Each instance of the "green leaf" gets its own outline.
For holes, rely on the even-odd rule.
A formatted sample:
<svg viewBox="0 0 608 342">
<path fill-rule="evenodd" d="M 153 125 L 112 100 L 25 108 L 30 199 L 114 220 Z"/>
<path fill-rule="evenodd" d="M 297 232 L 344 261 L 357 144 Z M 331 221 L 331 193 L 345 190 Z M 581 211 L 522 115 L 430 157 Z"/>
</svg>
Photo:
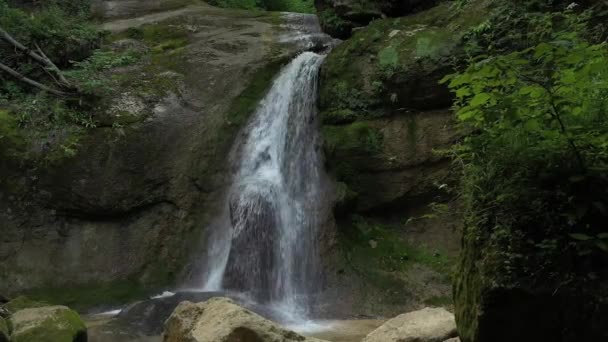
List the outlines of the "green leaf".
<svg viewBox="0 0 608 342">
<path fill-rule="evenodd" d="M 597 235 L 597 238 L 600 239 L 608 239 L 608 233 L 601 233 Z"/>
<path fill-rule="evenodd" d="M 476 95 L 475 95 L 472 100 L 471 99 L 470 105 L 475 107 L 484 105 L 488 103 L 491 98 L 491 95 L 487 93 L 480 93 Z"/>
<path fill-rule="evenodd" d="M 571 233 L 573 234 L 569 234 L 569 236 L 576 240 L 581 241 L 586 241 L 591 240 L 594 238 L 590 236 L 585 234 L 579 233 Z"/>
<path fill-rule="evenodd" d="M 598 241 L 597 243 L 596 241 L 596 246 L 602 250 L 602 251 L 607 252 L 608 252 L 608 243 L 607 243 L 604 241 Z"/>
</svg>

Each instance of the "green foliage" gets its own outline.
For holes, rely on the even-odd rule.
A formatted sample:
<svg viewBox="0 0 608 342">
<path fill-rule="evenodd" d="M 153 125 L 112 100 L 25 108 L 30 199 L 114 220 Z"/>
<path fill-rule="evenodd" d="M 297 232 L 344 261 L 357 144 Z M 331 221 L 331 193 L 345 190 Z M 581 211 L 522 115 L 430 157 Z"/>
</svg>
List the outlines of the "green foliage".
<svg viewBox="0 0 608 342">
<path fill-rule="evenodd" d="M 442 274 L 450 274 L 452 263 L 447 256 L 420 246 L 414 246 L 404 240 L 395 227 L 374 223 L 361 216 L 353 216 L 350 223 L 350 227 L 343 238 L 345 257 L 352 267 L 364 272 L 366 268 L 383 270 L 391 272 L 404 271 L 416 264 L 424 265 Z"/>
<path fill-rule="evenodd" d="M 118 82 L 106 72 L 110 69 L 129 65 L 139 60 L 140 55 L 129 51 L 119 53 L 98 49 L 104 35 L 91 24 L 88 17 L 89 7 L 88 1 L 52 1 L 28 10 L 9 6 L 5 0 L 0 0 L 0 26 L 21 43 L 34 50 L 39 47 L 49 58 L 63 70 L 66 77 L 80 92 L 79 96 L 61 98 L 45 93 L 4 75 L 0 75 L 0 107 L 2 115 L 0 119 L 4 124 L 0 133 L 0 149 L 2 153 L 16 159 L 28 159 L 36 156 L 29 152 L 43 153 L 45 162 L 53 162 L 76 154 L 79 140 L 84 128 L 94 127 L 96 123 L 93 119 L 93 110 L 98 104 L 98 99 L 111 93 Z M 0 55 L 2 62 L 26 76 L 54 88 L 60 87 L 54 77 L 42 66 L 7 44 L 0 46 Z M 33 143 L 43 145 L 39 148 L 31 149 Z"/>
<path fill-rule="evenodd" d="M 519 51 L 497 56 L 484 56 L 474 61 L 464 72 L 444 78 L 456 95 L 457 118 L 475 132 L 452 151 L 463 168 L 462 195 L 467 209 L 465 234 L 471 234 L 489 246 L 495 246 L 495 254 L 486 261 L 506 271 L 500 276 L 552 277 L 563 281 L 573 274 L 595 277 L 596 266 L 606 261 L 604 237 L 607 230 L 604 224 L 608 216 L 608 119 L 608 47 L 604 44 L 593 44 L 583 39 L 585 22 L 571 12 L 538 14 L 535 39 L 537 43 Z M 579 258 L 576 264 L 560 262 L 565 254 Z M 547 28 L 543 23 L 562 18 L 560 27 Z"/>
<path fill-rule="evenodd" d="M 337 37 L 347 37 L 350 35 L 352 28 L 352 23 L 348 22 L 337 15 L 333 9 L 329 8 L 318 13 L 319 20 L 325 31 Z"/>
<path fill-rule="evenodd" d="M 115 83 L 114 80 L 103 74 L 106 71 L 114 68 L 126 66 L 133 64 L 139 60 L 141 54 L 131 51 L 119 53 L 111 51 L 96 50 L 92 56 L 83 61 L 74 63 L 74 68 L 66 73 L 66 76 L 75 81 L 78 85 L 79 90 L 85 94 L 102 96 L 111 92 Z"/>
<path fill-rule="evenodd" d="M 13 158 L 19 154 L 23 144 L 22 137 L 18 135 L 17 127 L 17 123 L 14 117 L 9 114 L 8 111 L 0 109 L 0 158 L 3 159 Z"/>
<path fill-rule="evenodd" d="M 30 12 L 8 6 L 6 0 L 0 0 L 0 26 L 20 42 L 31 49 L 40 46 L 44 53 L 60 67 L 69 66 L 72 60 L 81 60 L 87 57 L 99 44 L 101 40 L 101 34 L 87 19 L 83 11 L 78 10 L 80 1 L 72 2 L 66 1 L 58 3 L 66 5 L 62 7 L 55 3 L 51 3 Z M 3 44 L 0 48 L 0 56 L 4 63 L 17 67 L 19 71 L 28 74 L 43 74 L 42 70 L 31 62 L 24 63 L 21 55 L 17 54 L 13 48 Z"/>
</svg>

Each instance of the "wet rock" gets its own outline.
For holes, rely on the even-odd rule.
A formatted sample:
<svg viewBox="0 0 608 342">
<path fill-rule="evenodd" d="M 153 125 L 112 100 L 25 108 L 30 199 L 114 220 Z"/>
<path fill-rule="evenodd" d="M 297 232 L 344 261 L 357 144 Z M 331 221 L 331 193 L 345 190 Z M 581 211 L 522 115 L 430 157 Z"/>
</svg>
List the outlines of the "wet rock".
<svg viewBox="0 0 608 342">
<path fill-rule="evenodd" d="M 390 320 L 366 336 L 362 342 L 442 342 L 457 335 L 455 319 L 453 314 L 442 308 L 427 308 L 420 310 L 400 315 Z"/>
<path fill-rule="evenodd" d="M 243 187 L 230 199 L 230 215 L 233 228 L 232 244 L 225 273 L 223 286 L 228 289 L 245 291 L 253 289 L 260 289 L 261 293 L 256 293 L 255 297 L 261 300 L 269 300 L 270 293 L 268 289 L 272 288 L 275 277 L 272 272 L 276 258 L 275 254 L 278 249 L 276 238 L 278 236 L 277 208 L 274 207 L 273 202 L 266 198 L 260 193 Z M 271 190 L 265 195 L 272 195 L 272 185 L 266 185 Z"/>
<path fill-rule="evenodd" d="M 260 316 L 237 305 L 228 298 L 213 298 L 205 302 L 201 303 L 182 302 L 175 310 L 165 323 L 164 342 L 213 342 L 236 341 L 259 342 L 319 342 L 322 341 L 314 338 L 307 338 L 292 331 L 287 330 L 272 322 Z"/>
<path fill-rule="evenodd" d="M 57 342 L 87 342 L 87 334 L 85 325 L 77 313 L 64 306 L 46 306 L 42 307 L 21 309 L 11 316 L 10 320 L 12 328 L 11 341 L 18 342 L 34 341 Z"/>
</svg>

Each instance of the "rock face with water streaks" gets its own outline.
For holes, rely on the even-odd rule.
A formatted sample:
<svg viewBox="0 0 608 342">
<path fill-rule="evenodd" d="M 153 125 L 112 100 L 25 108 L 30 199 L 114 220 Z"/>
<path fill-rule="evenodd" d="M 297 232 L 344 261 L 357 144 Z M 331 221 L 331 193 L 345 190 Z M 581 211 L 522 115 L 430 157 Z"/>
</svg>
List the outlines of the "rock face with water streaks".
<svg viewBox="0 0 608 342">
<path fill-rule="evenodd" d="M 272 322 L 265 319 L 252 312 L 240 307 L 227 298 L 214 298 L 202 303 L 182 302 L 165 323 L 164 342 L 228 342 L 232 341 L 261 342 L 321 342 L 319 339 L 307 338 L 296 333 L 285 329 Z"/>
<path fill-rule="evenodd" d="M 442 342 L 457 335 L 454 315 L 442 308 L 426 308 L 421 310 L 400 315 L 390 320 L 366 336 L 362 342 Z"/>
<path fill-rule="evenodd" d="M 326 203 L 328 196 L 327 180 L 323 167 L 316 106 L 318 71 L 325 56 L 312 52 L 305 52 L 296 57 L 282 69 L 257 110 L 243 135 L 243 141 L 236 145 L 234 162 L 236 166 L 229 202 L 229 226 L 216 228 L 210 242 L 215 248 L 210 250 L 207 256 L 208 261 L 207 274 L 221 274 L 224 288 L 253 293 L 255 300 L 281 302 L 294 311 L 308 305 L 307 297 L 316 290 L 321 282 L 321 263 L 319 251 L 323 242 L 320 238 L 321 223 L 323 218 L 329 216 Z M 221 284 L 207 283 L 207 288 L 213 290 Z"/>
<path fill-rule="evenodd" d="M 248 192 L 245 188 L 234 193 L 230 203 L 230 216 L 233 229 L 230 250 L 222 286 L 227 289 L 245 291 L 255 291 L 256 297 L 263 301 L 270 300 L 270 291 L 276 278 L 275 269 L 276 258 L 275 254 L 279 247 L 279 237 L 277 217 L 278 211 L 274 203 L 265 198 L 261 194 Z"/>
<path fill-rule="evenodd" d="M 200 253 L 200 236 L 202 230 L 223 206 L 221 198 L 229 184 L 228 155 L 238 132 L 254 110 L 281 66 L 300 49 L 299 42 L 283 41 L 278 16 L 219 9 L 202 4 L 177 11 L 157 13 L 135 19 L 118 20 L 103 25 L 112 33 L 111 40 L 136 39 L 148 54 L 139 64 L 114 71 L 123 82 L 114 96 L 104 100 L 104 111 L 93 115 L 100 123 L 79 136 L 76 155 L 47 163 L 43 167 L 3 170 L 0 185 L 0 255 L 1 293 L 11 293 L 32 288 L 51 295 L 64 294 L 66 284 L 78 290 L 74 295 L 96 293 L 86 297 L 104 301 L 109 297 L 138 291 L 137 287 L 151 287 L 170 282 L 188 267 L 189 253 Z M 49 139 L 65 132 L 49 132 Z M 102 286 L 108 291 L 95 292 Z"/>
</svg>

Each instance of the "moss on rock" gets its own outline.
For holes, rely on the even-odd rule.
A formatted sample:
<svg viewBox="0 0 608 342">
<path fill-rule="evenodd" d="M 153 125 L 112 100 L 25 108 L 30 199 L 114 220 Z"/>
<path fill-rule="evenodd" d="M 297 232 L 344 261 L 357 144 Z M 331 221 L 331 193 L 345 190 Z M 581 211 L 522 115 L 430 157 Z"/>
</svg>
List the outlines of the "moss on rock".
<svg viewBox="0 0 608 342">
<path fill-rule="evenodd" d="M 10 301 L 3 306 L 12 313 L 14 313 L 20 310 L 27 308 L 32 308 L 41 307 L 49 304 L 39 301 L 33 300 L 25 296 L 18 296 Z"/>
<path fill-rule="evenodd" d="M 33 342 L 37 341 L 54 342 L 83 342 L 87 340 L 86 326 L 77 313 L 64 306 L 44 306 L 46 307 L 31 308 L 23 309 L 13 314 L 10 319 L 13 327 L 11 338 L 11 342 Z"/>
<path fill-rule="evenodd" d="M 451 4 L 444 3 L 424 12 L 401 18 L 377 20 L 357 32 L 350 38 L 331 52 L 322 69 L 321 77 L 320 100 L 321 116 L 325 122 L 335 122 L 336 118 L 345 117 L 351 122 L 353 118 L 366 118 L 393 115 L 403 109 L 426 110 L 450 107 L 451 103 L 451 96 L 446 86 L 438 85 L 438 81 L 453 70 L 454 62 L 464 58 L 464 49 L 460 41 L 467 31 L 484 20 L 484 14 L 488 12 L 487 3 L 482 0 L 472 2 L 462 10 L 454 11 Z"/>
<path fill-rule="evenodd" d="M 155 286 L 151 284 L 143 285 L 138 281 L 134 280 L 115 280 L 117 281 L 82 284 L 72 286 L 54 287 L 38 288 L 25 291 L 28 297 L 43 303 L 37 306 L 49 305 L 44 303 L 49 303 L 67 305 L 79 310 L 93 307 L 101 305 L 108 306 L 125 304 L 130 301 L 144 299 L 158 290 L 168 282 L 165 281 Z"/>
</svg>

